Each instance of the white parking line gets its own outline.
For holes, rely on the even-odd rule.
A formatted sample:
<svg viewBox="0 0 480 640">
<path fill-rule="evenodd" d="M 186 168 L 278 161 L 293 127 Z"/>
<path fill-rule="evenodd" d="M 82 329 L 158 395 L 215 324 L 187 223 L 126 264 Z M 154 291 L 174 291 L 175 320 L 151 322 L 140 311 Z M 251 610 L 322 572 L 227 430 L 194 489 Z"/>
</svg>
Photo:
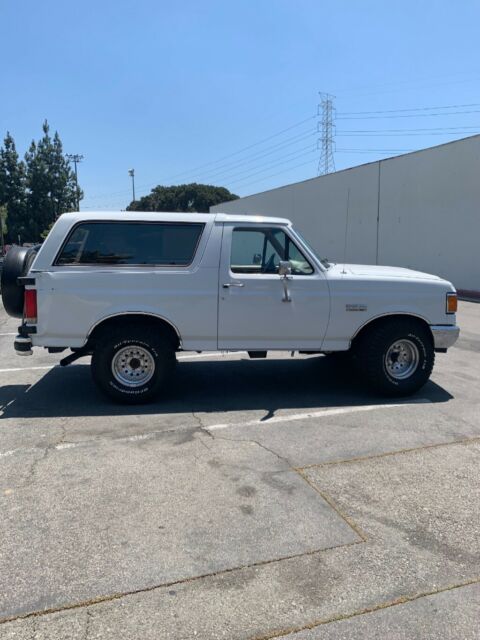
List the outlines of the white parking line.
<svg viewBox="0 0 480 640">
<path fill-rule="evenodd" d="M 218 430 L 236 427 L 240 427 L 260 425 L 268 426 L 280 422 L 287 422 L 327 417 L 337 415 L 361 412 L 365 412 L 382 409 L 395 408 L 416 404 L 432 403 L 427 399 L 422 399 L 409 402 L 397 403 L 389 403 L 370 405 L 360 405 L 345 407 L 340 407 L 323 409 L 318 411 L 295 414 L 289 414 L 282 416 L 275 416 L 266 420 L 259 419 L 243 422 L 216 424 L 204 427 L 207 431 Z"/>
<path fill-rule="evenodd" d="M 203 428 L 208 432 L 231 427 L 260 426 L 268 426 L 272 424 L 302 420 L 306 420 L 344 414 L 369 411 L 392 408 L 397 408 L 414 404 L 428 404 L 432 402 L 427 399 L 415 400 L 415 401 L 391 404 L 365 405 L 331 408 L 318 411 L 274 417 L 264 421 L 258 419 L 244 422 L 215 424 Z M 115 438 L 109 442 L 127 442 L 144 441 L 154 439 L 166 431 L 156 430 L 148 433 Z M 93 445 L 100 440 L 93 439 L 88 441 L 70 442 L 60 443 L 51 448 L 59 451 Z M 24 447 L 0 452 L 0 459 L 20 453 L 29 453 L 36 452 L 43 449 L 37 447 Z"/>
<path fill-rule="evenodd" d="M 47 366 L 38 366 L 34 367 L 18 368 L 12 368 L 0 369 L 0 373 L 13 372 L 23 371 L 38 370 L 46 370 L 54 368 L 54 367 L 58 365 L 51 365 Z"/>
<path fill-rule="evenodd" d="M 18 335 L 18 332 L 13 332 L 9 333 L 0 333 L 0 336 L 14 336 Z"/>
</svg>

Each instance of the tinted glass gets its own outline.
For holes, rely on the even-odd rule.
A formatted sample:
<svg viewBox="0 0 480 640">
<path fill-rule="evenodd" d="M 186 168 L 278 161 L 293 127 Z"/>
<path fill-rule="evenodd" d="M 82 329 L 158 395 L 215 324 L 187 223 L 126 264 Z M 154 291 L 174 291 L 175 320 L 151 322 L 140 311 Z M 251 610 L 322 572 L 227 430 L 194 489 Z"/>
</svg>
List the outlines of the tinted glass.
<svg viewBox="0 0 480 640">
<path fill-rule="evenodd" d="M 236 273 L 260 273 L 273 274 L 278 273 L 279 261 L 290 261 L 292 265 L 292 273 L 298 275 L 309 275 L 313 273 L 313 268 L 291 240 L 281 229 L 275 228 L 238 228 L 233 230 L 231 254 L 231 272 Z"/>
<path fill-rule="evenodd" d="M 142 265 L 186 266 L 192 262 L 204 224 L 197 223 L 147 223 L 127 222 L 123 223 L 101 222 L 90 222 L 80 224 L 73 230 L 56 263 L 60 265 L 75 264 Z"/>
</svg>

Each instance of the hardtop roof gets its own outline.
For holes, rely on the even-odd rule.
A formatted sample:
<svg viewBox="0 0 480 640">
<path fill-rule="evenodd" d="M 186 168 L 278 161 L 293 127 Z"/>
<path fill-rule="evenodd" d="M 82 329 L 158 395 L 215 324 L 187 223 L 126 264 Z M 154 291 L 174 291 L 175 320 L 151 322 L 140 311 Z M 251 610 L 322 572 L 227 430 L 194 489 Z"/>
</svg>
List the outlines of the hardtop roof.
<svg viewBox="0 0 480 640">
<path fill-rule="evenodd" d="M 203 223 L 212 222 L 237 222 L 267 224 L 281 224 L 290 225 L 291 223 L 288 219 L 255 215 L 241 215 L 216 213 L 154 212 L 119 211 L 91 211 L 87 212 L 74 212 L 66 213 L 61 216 L 65 221 L 70 221 L 75 223 L 85 221 L 141 221 L 190 222 L 199 222 Z"/>
</svg>

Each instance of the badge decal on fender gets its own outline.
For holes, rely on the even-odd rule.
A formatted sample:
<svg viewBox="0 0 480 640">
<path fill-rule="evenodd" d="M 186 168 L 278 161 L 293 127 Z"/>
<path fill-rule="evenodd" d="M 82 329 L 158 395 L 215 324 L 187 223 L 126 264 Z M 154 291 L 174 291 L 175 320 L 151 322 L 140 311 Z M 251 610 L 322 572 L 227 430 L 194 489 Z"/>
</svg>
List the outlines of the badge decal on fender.
<svg viewBox="0 0 480 640">
<path fill-rule="evenodd" d="M 346 311 L 366 311 L 367 309 L 367 305 L 363 304 L 346 304 Z"/>
</svg>

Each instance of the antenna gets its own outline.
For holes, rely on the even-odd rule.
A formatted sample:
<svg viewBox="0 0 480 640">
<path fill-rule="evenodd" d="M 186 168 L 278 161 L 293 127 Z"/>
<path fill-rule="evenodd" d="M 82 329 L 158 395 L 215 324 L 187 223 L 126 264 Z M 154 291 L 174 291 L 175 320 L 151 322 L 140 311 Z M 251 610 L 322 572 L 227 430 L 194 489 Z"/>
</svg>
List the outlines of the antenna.
<svg viewBox="0 0 480 640">
<path fill-rule="evenodd" d="M 342 274 L 346 274 L 345 267 L 346 262 L 347 244 L 348 229 L 349 221 L 349 208 L 350 192 L 350 188 L 348 188 L 347 193 L 346 217 L 345 231 L 344 244 L 343 267 Z"/>
</svg>

